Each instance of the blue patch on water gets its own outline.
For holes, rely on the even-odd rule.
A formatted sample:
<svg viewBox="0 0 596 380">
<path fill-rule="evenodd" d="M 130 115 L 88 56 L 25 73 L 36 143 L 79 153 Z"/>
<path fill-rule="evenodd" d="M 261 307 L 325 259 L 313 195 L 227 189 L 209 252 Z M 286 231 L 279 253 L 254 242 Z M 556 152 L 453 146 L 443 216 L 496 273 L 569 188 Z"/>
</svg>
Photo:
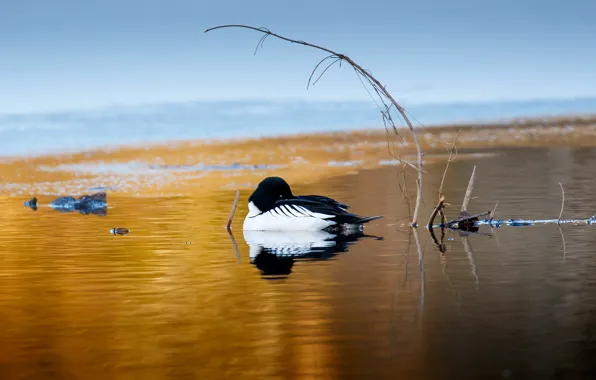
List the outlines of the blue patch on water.
<svg viewBox="0 0 596 380">
<path fill-rule="evenodd" d="M 99 147 L 183 140 L 234 138 L 248 138 L 318 132 L 351 130 L 369 128 L 384 128 L 378 110 L 372 101 L 320 102 L 270 101 L 227 101 L 223 102 L 193 102 L 105 108 L 95 110 L 0 116 L 0 138 L 3 156 L 22 155 L 34 155 L 57 152 L 77 151 Z M 451 104 L 405 105 L 410 114 L 425 125 L 496 120 L 507 118 L 571 114 L 586 114 L 596 112 L 596 98 L 583 99 L 465 104 Z"/>
</svg>

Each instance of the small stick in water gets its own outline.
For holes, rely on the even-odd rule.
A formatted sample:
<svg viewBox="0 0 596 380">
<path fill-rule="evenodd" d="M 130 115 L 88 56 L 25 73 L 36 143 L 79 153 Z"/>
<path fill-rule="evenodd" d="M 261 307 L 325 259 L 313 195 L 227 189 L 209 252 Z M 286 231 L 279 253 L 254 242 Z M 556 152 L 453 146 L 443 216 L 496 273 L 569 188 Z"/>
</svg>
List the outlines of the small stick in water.
<svg viewBox="0 0 596 380">
<path fill-rule="evenodd" d="M 470 201 L 475 181 L 475 172 L 476 166 L 474 166 L 468 185 L 462 205 L 461 211 L 463 212 L 467 212 L 467 208 Z"/>
<path fill-rule="evenodd" d="M 232 222 L 237 206 L 239 199 L 240 191 L 238 190 L 237 189 L 235 198 L 231 211 L 226 227 L 227 230 L 230 231 Z"/>
<path fill-rule="evenodd" d="M 565 194 L 563 186 L 560 181 L 559 183 L 562 193 L 562 201 L 560 213 L 558 218 L 557 223 L 560 224 L 564 208 L 565 200 Z"/>
<path fill-rule="evenodd" d="M 449 167 L 450 163 L 454 161 L 455 157 L 452 158 L 454 152 L 456 152 L 456 143 L 459 136 L 462 130 L 460 128 L 456 135 L 450 151 L 449 153 L 449 157 L 444 171 L 439 190 L 439 196 L 441 197 L 443 194 L 443 187 L 444 183 Z"/>
<path fill-rule="evenodd" d="M 491 212 L 490 214 L 489 223 L 493 221 L 491 220 L 494 220 L 494 218 L 498 204 L 499 204 L 499 202 L 498 200 L 495 206 Z"/>
<path fill-rule="evenodd" d="M 443 210 L 443 208 L 442 207 L 439 211 L 439 212 L 441 219 L 441 225 L 444 227 L 446 224 L 446 219 L 445 214 Z"/>
</svg>

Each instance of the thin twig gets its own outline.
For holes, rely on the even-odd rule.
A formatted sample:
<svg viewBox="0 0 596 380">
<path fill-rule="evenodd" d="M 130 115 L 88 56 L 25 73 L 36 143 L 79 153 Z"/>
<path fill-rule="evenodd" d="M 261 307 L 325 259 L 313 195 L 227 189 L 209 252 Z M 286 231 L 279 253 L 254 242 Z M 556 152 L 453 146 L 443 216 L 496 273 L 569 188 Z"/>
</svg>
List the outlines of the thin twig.
<svg viewBox="0 0 596 380">
<path fill-rule="evenodd" d="M 558 218 L 557 223 L 560 224 L 564 208 L 565 200 L 565 194 L 563 186 L 560 181 L 559 183 L 562 193 L 562 200 L 560 213 Z"/>
<path fill-rule="evenodd" d="M 496 203 L 495 207 L 493 209 L 490 214 L 489 223 L 492 222 L 492 221 L 494 218 L 498 204 L 499 204 L 499 199 Z"/>
<path fill-rule="evenodd" d="M 390 93 L 386 89 L 373 75 L 346 55 L 337 53 L 327 48 L 299 40 L 295 40 L 273 33 L 265 28 L 258 28 L 246 25 L 233 24 L 222 25 L 207 29 L 205 33 L 218 29 L 229 28 L 242 28 L 252 30 L 269 35 L 288 42 L 310 47 L 326 52 L 333 56 L 336 56 L 340 61 L 345 61 L 351 65 L 356 71 L 361 76 L 368 82 L 384 104 L 383 98 L 387 99 L 404 119 L 412 136 L 416 148 L 418 161 L 417 164 L 417 178 L 416 182 L 417 188 L 417 194 L 415 206 L 411 221 L 411 227 L 417 227 L 418 217 L 422 199 L 422 154 L 421 149 L 417 135 L 413 126 L 406 114 L 405 109 L 397 103 Z M 399 134 L 389 114 L 390 107 L 386 105 L 384 121 L 386 118 L 390 123 L 395 133 Z"/>
<path fill-rule="evenodd" d="M 334 55 L 329 55 L 321 60 L 314 68 L 309 77 L 307 84 L 307 89 L 309 88 L 313 77 L 320 65 L 328 59 L 333 58 L 338 58 Z"/>
<path fill-rule="evenodd" d="M 408 166 L 414 169 L 415 170 L 419 170 L 415 165 L 410 162 L 401 159 L 393 156 L 392 158 L 398 162 L 399 163 L 403 164 L 404 166 Z M 424 170 L 423 173 L 426 173 Z"/>
<path fill-rule="evenodd" d="M 461 210 L 463 212 L 467 212 L 468 205 L 470 201 L 474 186 L 475 180 L 475 174 L 476 166 L 474 166 L 468 185 L 462 205 Z"/>
<path fill-rule="evenodd" d="M 321 73 L 318 77 L 312 84 L 312 86 L 315 86 L 318 82 L 331 66 L 338 62 L 341 62 L 341 60 L 342 59 L 338 58 L 337 59 L 327 66 Z"/>
<path fill-rule="evenodd" d="M 439 196 L 440 198 L 443 194 L 443 187 L 444 183 L 450 164 L 454 159 L 452 159 L 452 155 L 456 150 L 456 143 L 459 136 L 462 130 L 461 128 L 460 128 L 456 135 L 449 153 L 449 157 L 444 171 L 440 185 L 439 192 Z"/>
<path fill-rule="evenodd" d="M 263 48 L 263 46 L 265 39 L 269 36 L 268 34 L 264 34 L 261 38 L 257 44 L 255 48 L 254 55 L 256 55 L 259 48 Z"/>
<path fill-rule="evenodd" d="M 230 231 L 232 222 L 237 206 L 239 199 L 240 193 L 239 189 L 238 191 L 237 189 L 235 198 L 231 211 L 226 227 L 227 230 Z"/>
</svg>

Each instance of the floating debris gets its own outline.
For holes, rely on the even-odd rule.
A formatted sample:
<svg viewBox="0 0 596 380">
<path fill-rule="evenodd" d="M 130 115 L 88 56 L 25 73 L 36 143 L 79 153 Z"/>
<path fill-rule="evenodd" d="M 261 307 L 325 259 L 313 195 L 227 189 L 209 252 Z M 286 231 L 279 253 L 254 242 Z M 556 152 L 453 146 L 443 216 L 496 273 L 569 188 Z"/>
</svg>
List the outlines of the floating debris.
<svg viewBox="0 0 596 380">
<path fill-rule="evenodd" d="M 130 231 L 129 229 L 125 228 L 112 228 L 110 231 L 111 234 L 116 235 L 127 235 Z"/>
<path fill-rule="evenodd" d="M 573 224 L 574 226 L 585 225 L 591 225 L 596 224 L 596 215 L 586 219 L 535 219 L 529 220 L 519 219 L 497 220 L 492 219 L 480 220 L 476 220 L 464 219 L 470 222 L 470 226 L 464 226 L 458 225 L 457 220 L 443 224 L 438 224 L 428 227 L 431 228 L 447 228 L 457 230 L 464 230 L 471 227 L 476 228 L 483 226 L 489 226 L 498 228 L 504 226 L 510 226 L 514 227 L 555 224 L 559 225 L 564 224 Z M 488 213 L 481 214 L 475 215 L 475 217 L 485 215 Z"/>
<path fill-rule="evenodd" d="M 193 243 L 189 241 L 188 242 L 187 240 L 186 245 L 190 245 Z"/>
</svg>

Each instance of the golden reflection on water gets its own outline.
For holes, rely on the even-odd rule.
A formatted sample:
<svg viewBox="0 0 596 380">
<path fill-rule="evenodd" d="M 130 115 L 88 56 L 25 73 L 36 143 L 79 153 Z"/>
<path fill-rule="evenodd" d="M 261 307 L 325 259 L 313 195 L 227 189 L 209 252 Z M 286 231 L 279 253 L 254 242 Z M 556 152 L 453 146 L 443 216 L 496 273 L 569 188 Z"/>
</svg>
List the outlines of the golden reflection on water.
<svg viewBox="0 0 596 380">
<path fill-rule="evenodd" d="M 60 213 L 42 205 L 36 212 L 24 207 L 20 198 L 3 198 L 0 219 L 0 285 L 1 365 L 3 378 L 132 378 L 148 379 L 221 377 L 227 374 L 236 378 L 260 378 L 288 373 L 306 379 L 332 375 L 334 366 L 333 351 L 326 339 L 330 311 L 324 286 L 311 288 L 303 293 L 299 291 L 305 284 L 295 283 L 291 285 L 263 280 L 254 266 L 249 263 L 247 248 L 242 238 L 241 226 L 244 210 L 238 212 L 234 225 L 241 252 L 239 264 L 224 226 L 234 194 L 218 192 L 203 198 L 140 198 L 109 196 L 107 216 Z M 108 231 L 115 227 L 126 227 L 132 231 L 128 236 L 113 236 Z M 327 282 L 325 270 L 314 269 L 312 275 L 322 284 Z M 246 202 L 247 193 L 242 193 L 241 208 Z"/>
<path fill-rule="evenodd" d="M 470 237 L 474 266 L 456 234 L 450 234 L 446 254 L 441 256 L 421 228 L 424 274 L 409 235 L 399 230 L 399 219 L 408 214 L 397 193 L 397 180 L 392 169 L 384 169 L 328 179 L 315 185 L 296 185 L 296 193 L 322 193 L 349 203 L 357 213 L 386 216 L 367 227 L 366 232 L 384 237 L 383 241 L 364 239 L 327 261 L 297 261 L 286 278 L 266 279 L 249 260 L 249 252 L 241 228 L 248 192 L 243 190 L 233 229 L 240 252 L 239 262 L 225 228 L 234 192 L 204 192 L 192 197 L 144 198 L 108 194 L 108 216 L 62 214 L 43 206 L 35 212 L 23 206 L 24 198 L 0 197 L 0 371 L 3 379 L 59 379 L 370 378 L 499 378 L 503 374 L 521 375 L 567 373 L 589 369 L 594 310 L 594 230 L 565 228 L 568 257 L 563 264 L 559 231 L 546 228 L 499 229 L 499 240 L 478 236 Z M 464 191 L 472 164 L 478 165 L 477 199 L 472 200 L 472 209 L 490 209 L 499 198 L 499 212 L 505 217 L 533 217 L 558 213 L 558 202 L 547 202 L 558 195 L 558 180 L 568 187 L 569 214 L 583 214 L 593 209 L 594 195 L 589 163 L 596 159 L 595 151 L 539 150 L 530 152 L 504 152 L 499 160 L 454 163 L 444 191 L 455 206 Z M 425 213 L 433 206 L 443 166 L 427 166 Z M 108 231 L 117 226 L 131 229 L 128 236 L 113 236 Z"/>
</svg>

